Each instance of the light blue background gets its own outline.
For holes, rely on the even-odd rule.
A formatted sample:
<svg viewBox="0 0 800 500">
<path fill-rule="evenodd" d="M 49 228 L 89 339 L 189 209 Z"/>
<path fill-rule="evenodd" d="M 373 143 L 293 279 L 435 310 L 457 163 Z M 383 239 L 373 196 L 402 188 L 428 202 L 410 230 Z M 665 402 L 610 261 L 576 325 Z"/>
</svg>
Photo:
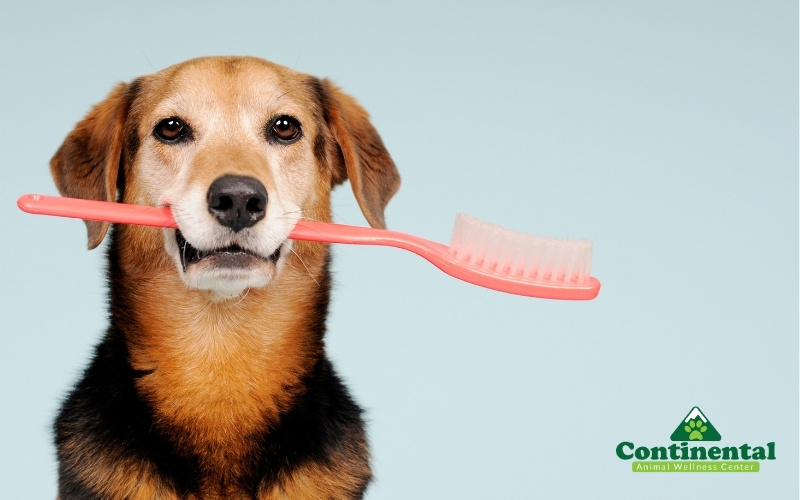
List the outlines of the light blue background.
<svg viewBox="0 0 800 500">
<path fill-rule="evenodd" d="M 369 499 L 798 498 L 798 6 L 794 1 L 551 1 L 520 2 L 207 2 L 4 2 L 0 8 L 0 187 L 2 294 L 0 305 L 0 495 L 3 499 L 54 498 L 56 467 L 49 429 L 60 400 L 79 374 L 106 324 L 102 251 L 87 252 L 82 223 L 18 213 L 13 200 L 25 192 L 55 193 L 47 162 L 73 125 L 117 83 L 198 55 L 243 54 L 260 56 L 337 82 L 369 110 L 403 176 L 403 186 L 386 213 L 389 227 L 446 242 L 458 211 L 517 230 L 551 236 L 586 237 L 595 241 L 594 274 L 604 283 L 599 299 L 586 303 L 564 303 L 516 297 L 474 287 L 449 278 L 418 257 L 394 249 L 335 247 L 335 287 L 328 340 L 329 351 L 356 397 L 368 411 L 376 477 Z M 694 404 L 703 408 L 728 445 L 776 443 L 778 459 L 755 474 L 634 474 L 613 452 L 620 440 L 651 446 L 669 444 L 669 435 Z M 348 187 L 335 195 L 335 217 L 342 222 L 364 224 Z"/>
</svg>

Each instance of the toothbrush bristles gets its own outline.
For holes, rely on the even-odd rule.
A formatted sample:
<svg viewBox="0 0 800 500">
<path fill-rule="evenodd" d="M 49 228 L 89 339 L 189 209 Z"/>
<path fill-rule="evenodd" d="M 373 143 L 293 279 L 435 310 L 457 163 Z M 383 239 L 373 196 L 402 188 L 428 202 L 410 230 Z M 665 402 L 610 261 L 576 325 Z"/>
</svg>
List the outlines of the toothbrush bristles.
<svg viewBox="0 0 800 500">
<path fill-rule="evenodd" d="M 496 225 L 490 224 L 465 214 L 458 214 L 449 248 L 450 252 L 459 260 L 488 272 L 533 282 L 582 285 L 589 279 L 591 270 L 592 243 L 585 239 L 558 239 L 542 237 L 511 231 Z"/>
</svg>

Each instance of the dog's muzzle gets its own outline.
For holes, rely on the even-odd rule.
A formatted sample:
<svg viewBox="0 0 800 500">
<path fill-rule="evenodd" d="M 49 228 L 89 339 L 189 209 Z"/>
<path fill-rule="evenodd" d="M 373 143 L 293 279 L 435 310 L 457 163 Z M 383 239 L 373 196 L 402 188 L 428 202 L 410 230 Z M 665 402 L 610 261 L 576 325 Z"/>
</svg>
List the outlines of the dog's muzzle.
<svg viewBox="0 0 800 500">
<path fill-rule="evenodd" d="M 207 190 L 207 202 L 208 210 L 220 224 L 236 233 L 253 226 L 265 217 L 268 197 L 266 187 L 256 178 L 244 176 L 225 175 L 215 180 Z M 191 245 L 182 234 L 180 230 L 176 230 L 175 236 L 183 269 L 186 270 L 188 266 L 207 260 L 216 267 L 233 268 L 245 268 L 251 266 L 255 259 L 275 264 L 280 256 L 281 246 L 266 258 L 234 244 L 211 250 L 200 250 Z"/>
</svg>

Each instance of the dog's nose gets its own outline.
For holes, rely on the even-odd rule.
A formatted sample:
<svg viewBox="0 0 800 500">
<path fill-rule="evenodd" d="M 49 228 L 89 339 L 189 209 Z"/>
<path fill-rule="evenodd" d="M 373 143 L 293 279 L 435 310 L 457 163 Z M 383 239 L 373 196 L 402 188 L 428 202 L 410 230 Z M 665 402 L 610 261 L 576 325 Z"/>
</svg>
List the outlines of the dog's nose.
<svg viewBox="0 0 800 500">
<path fill-rule="evenodd" d="M 265 216 L 267 201 L 267 191 L 263 184 L 258 180 L 252 177 L 226 175 L 215 180 L 209 188 L 207 195 L 207 202 L 210 213 L 223 225 L 230 228 L 236 232 L 254 225 Z"/>
</svg>

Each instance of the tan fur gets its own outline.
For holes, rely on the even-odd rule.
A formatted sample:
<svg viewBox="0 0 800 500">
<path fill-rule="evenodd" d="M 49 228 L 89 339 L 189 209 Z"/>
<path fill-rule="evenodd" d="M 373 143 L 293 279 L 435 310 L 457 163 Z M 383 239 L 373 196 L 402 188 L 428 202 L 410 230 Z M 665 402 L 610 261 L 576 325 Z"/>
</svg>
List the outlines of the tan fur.
<svg viewBox="0 0 800 500">
<path fill-rule="evenodd" d="M 91 490 L 108 498 L 132 500 L 180 500 L 181 496 L 176 493 L 173 488 L 166 484 L 158 476 L 153 465 L 135 459 L 131 457 L 122 456 L 118 451 L 100 448 L 88 441 L 71 443 L 71 448 L 79 448 L 71 451 L 76 455 L 83 457 L 83 461 L 77 465 L 75 472 L 84 479 Z"/>
<path fill-rule="evenodd" d="M 299 499 L 336 500 L 342 498 L 343 492 L 352 492 L 351 485 L 368 476 L 370 471 L 357 463 L 353 462 L 346 456 L 340 456 L 326 463 L 311 463 L 289 476 L 281 477 L 279 483 L 259 492 L 258 500 L 286 500 Z"/>
<path fill-rule="evenodd" d="M 383 208 L 399 186 L 399 177 L 364 109 L 329 82 L 321 81 L 324 102 L 321 109 L 307 76 L 255 58 L 207 58 L 186 62 L 127 85 L 121 84 L 78 125 L 52 160 L 51 169 L 62 194 L 107 201 L 115 199 L 118 166 L 123 167 L 123 202 L 189 208 L 187 193 L 200 192 L 223 174 L 254 176 L 263 182 L 275 203 L 298 208 L 303 218 L 331 221 L 330 189 L 349 177 L 355 195 L 370 225 L 384 227 Z M 137 325 L 138 338 L 127 338 L 132 368 L 148 373 L 136 381 L 138 393 L 154 408 L 157 426 L 180 434 L 177 449 L 199 457 L 206 475 L 198 498 L 246 498 L 235 486 L 257 444 L 257 436 L 269 431 L 304 390 L 301 380 L 324 349 L 314 324 L 307 320 L 326 261 L 327 244 L 295 241 L 280 270 L 272 268 L 268 285 L 244 290 L 239 296 L 222 300 L 217 293 L 189 288 L 176 269 L 175 256 L 164 250 L 174 231 L 138 226 L 117 227 L 120 251 L 119 260 L 130 308 L 123 320 Z M 75 457 L 75 469 L 96 492 L 115 498 L 160 498 L 166 500 L 182 497 L 147 464 L 109 450 L 98 449 L 91 441 L 70 443 L 67 455 Z M 259 499 L 342 498 L 356 483 L 369 477 L 369 469 L 357 457 L 366 455 L 366 442 L 356 442 L 331 460 L 303 465 L 297 472 L 260 488 Z M 275 112 L 290 113 L 301 121 L 307 142 L 294 147 L 269 148 L 252 128 Z M 198 140 L 185 147 L 167 146 L 151 138 L 155 122 L 171 115 L 180 115 L 194 125 Z M 100 244 L 108 228 L 108 223 L 87 223 L 90 248 Z M 202 210 L 196 213 L 180 215 L 209 218 Z"/>
</svg>

